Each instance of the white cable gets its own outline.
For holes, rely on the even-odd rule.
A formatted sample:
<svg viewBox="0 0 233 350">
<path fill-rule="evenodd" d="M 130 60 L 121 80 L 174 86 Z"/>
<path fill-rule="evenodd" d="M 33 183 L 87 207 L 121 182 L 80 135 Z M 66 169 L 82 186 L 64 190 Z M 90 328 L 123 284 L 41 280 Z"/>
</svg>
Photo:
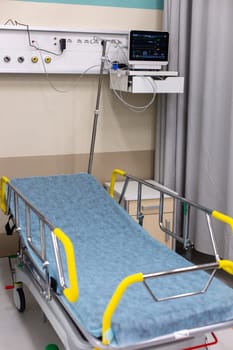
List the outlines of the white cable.
<svg viewBox="0 0 233 350">
<path fill-rule="evenodd" d="M 125 63 L 127 66 L 128 62 L 128 58 L 126 54 L 123 46 L 121 44 L 120 46 L 120 42 L 118 46 L 118 47 L 123 55 L 123 56 L 125 60 Z"/>
<path fill-rule="evenodd" d="M 58 89 L 52 82 L 49 78 L 49 74 L 47 71 L 46 66 L 41 53 L 40 48 L 37 42 L 35 41 L 34 40 L 34 44 L 38 45 L 35 47 L 39 52 L 41 59 L 44 71 L 46 75 L 46 78 L 50 86 L 56 91 L 60 93 L 66 93 L 71 91 L 77 84 L 86 73 L 92 69 L 98 67 L 100 67 L 100 64 L 93 65 L 84 70 L 69 88 L 64 90 Z M 108 65 L 108 67 L 103 68 L 108 71 L 109 71 L 112 65 L 112 61 L 105 55 L 104 60 L 105 58 L 105 66 Z M 110 42 L 110 44 L 108 48 L 108 53 L 112 44 L 119 45 L 120 42 L 118 43 L 117 44 L 115 40 L 106 40 Z M 93 38 L 96 39 L 98 39 L 98 37 Z M 99 39 L 104 40 L 104 39 L 99 38 Z"/>
<path fill-rule="evenodd" d="M 43 67 L 44 72 L 46 76 L 46 78 L 49 84 L 56 92 L 63 93 L 67 93 L 73 90 L 76 85 L 77 87 L 77 84 L 81 79 L 88 71 L 92 69 L 101 66 L 99 65 L 100 64 L 91 66 L 86 69 L 80 74 L 78 78 L 77 77 L 73 83 L 69 88 L 65 89 L 60 89 L 56 87 L 50 79 L 49 76 L 49 74 L 46 68 L 45 62 L 44 62 L 42 54 L 39 47 L 40 46 L 37 46 L 37 50 L 38 50 L 40 55 Z M 35 44 L 36 44 L 39 45 L 38 44 L 35 40 Z"/>
<path fill-rule="evenodd" d="M 93 40 L 96 40 L 105 41 L 111 44 L 108 46 L 105 57 L 106 59 L 106 63 L 108 63 L 111 65 L 107 68 L 109 69 L 112 65 L 113 62 L 117 60 L 114 59 L 109 57 L 109 52 L 112 45 L 114 45 L 114 48 L 119 48 L 121 53 L 123 54 L 123 61 L 126 61 L 124 62 L 120 62 L 127 64 L 128 59 L 123 47 L 122 48 L 121 41 L 117 39 L 105 39 L 99 36 L 95 36 L 94 35 Z"/>
<path fill-rule="evenodd" d="M 88 71 L 90 71 L 90 70 L 100 66 L 101 65 L 95 65 L 91 66 L 86 69 L 77 77 L 73 83 L 71 83 L 70 87 L 66 89 L 63 89 L 63 90 L 56 87 L 49 78 L 49 74 L 45 71 L 46 75 L 46 78 L 50 86 L 56 91 L 60 93 L 67 93 L 71 91 L 77 86 L 79 82 Z M 45 64 L 42 60 L 44 68 L 46 69 Z"/>
<path fill-rule="evenodd" d="M 153 91 L 153 95 L 151 99 L 146 105 L 140 106 L 136 106 L 129 103 L 124 99 L 122 95 L 122 92 L 119 88 L 120 92 L 118 94 L 117 89 L 114 89 L 113 87 L 113 91 L 117 98 L 129 109 L 135 112 L 139 112 L 137 113 L 143 112 L 149 108 L 153 103 L 155 99 L 156 95 L 156 93 L 155 89 L 156 85 L 154 81 L 152 82 L 150 77 L 141 77 L 148 81 L 152 87 Z M 112 74 L 110 71 L 110 81 L 112 78 Z M 111 84 L 112 86 L 114 85 L 112 84 Z M 120 89 L 120 86 L 119 87 Z"/>
</svg>

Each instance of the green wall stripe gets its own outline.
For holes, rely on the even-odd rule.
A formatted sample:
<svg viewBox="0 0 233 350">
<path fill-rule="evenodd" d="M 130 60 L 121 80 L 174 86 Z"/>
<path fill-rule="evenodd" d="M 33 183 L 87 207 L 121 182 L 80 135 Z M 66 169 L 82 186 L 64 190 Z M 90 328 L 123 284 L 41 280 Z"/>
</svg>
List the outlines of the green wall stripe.
<svg viewBox="0 0 233 350">
<path fill-rule="evenodd" d="M 51 3 L 72 4 L 88 5 L 97 6 L 118 7 L 127 8 L 132 8 L 151 9 L 155 9 L 162 10 L 163 8 L 163 0 L 109 0 L 57 0 L 16 0 L 19 1 L 36 2 L 47 3 Z"/>
</svg>

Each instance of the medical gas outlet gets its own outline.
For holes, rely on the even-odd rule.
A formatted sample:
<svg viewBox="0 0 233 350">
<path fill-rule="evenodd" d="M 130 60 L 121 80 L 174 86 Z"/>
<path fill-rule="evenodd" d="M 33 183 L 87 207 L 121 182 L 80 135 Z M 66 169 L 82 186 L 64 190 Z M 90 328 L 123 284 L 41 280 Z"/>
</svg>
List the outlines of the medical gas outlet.
<svg viewBox="0 0 233 350">
<path fill-rule="evenodd" d="M 37 56 L 33 56 L 31 59 L 32 63 L 37 63 L 38 61 L 38 57 Z"/>
<path fill-rule="evenodd" d="M 51 63 L 52 60 L 51 57 L 47 56 L 47 58 L 46 56 L 44 60 L 46 61 L 44 62 L 48 64 Z"/>
</svg>

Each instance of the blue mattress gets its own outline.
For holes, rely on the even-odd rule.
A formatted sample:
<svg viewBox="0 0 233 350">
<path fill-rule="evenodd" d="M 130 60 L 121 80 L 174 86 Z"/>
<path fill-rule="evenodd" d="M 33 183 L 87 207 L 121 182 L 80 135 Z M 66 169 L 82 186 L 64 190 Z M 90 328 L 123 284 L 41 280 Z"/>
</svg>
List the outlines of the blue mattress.
<svg viewBox="0 0 233 350">
<path fill-rule="evenodd" d="M 75 304 L 69 304 L 64 297 L 65 304 L 74 319 L 78 321 L 88 332 L 97 337 L 101 336 L 102 319 L 104 311 L 117 286 L 124 277 L 138 272 L 147 273 L 166 270 L 190 265 L 190 263 L 155 240 L 124 211 L 107 193 L 94 177 L 85 173 L 78 174 L 15 179 L 10 182 L 57 227 L 61 228 L 71 239 L 75 249 L 79 288 L 79 299 Z M 154 302 L 142 283 L 137 283 L 128 289 L 122 299 L 112 319 L 113 342 L 119 346 L 146 340 L 185 329 L 191 329 L 233 320 L 233 290 L 215 279 L 206 294 L 158 303 Z M 151 280 L 149 284 L 158 297 L 162 297 L 197 290 L 204 286 L 208 277 L 204 271 L 184 274 Z M 46 232 L 47 240 L 47 256 L 50 263 L 49 268 L 52 275 L 57 278 L 54 255 L 49 232 Z M 31 224 L 34 244 L 39 245 L 40 240 L 38 220 L 33 217 Z M 25 236 L 24 208 L 21 202 L 20 226 L 22 230 L 21 234 Z M 35 263 L 42 269 L 42 265 L 35 256 Z"/>
</svg>

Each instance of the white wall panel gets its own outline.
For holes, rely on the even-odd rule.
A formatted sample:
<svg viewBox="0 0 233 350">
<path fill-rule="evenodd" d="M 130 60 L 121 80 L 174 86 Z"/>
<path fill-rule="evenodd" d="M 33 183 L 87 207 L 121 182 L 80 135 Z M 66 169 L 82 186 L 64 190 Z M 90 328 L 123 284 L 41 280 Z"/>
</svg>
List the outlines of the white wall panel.
<svg viewBox="0 0 233 350">
<path fill-rule="evenodd" d="M 107 40 L 107 57 L 110 62 L 115 60 L 123 63 L 127 61 L 128 32 L 112 32 L 76 30 L 67 30 L 56 28 L 32 28 L 27 25 L 19 25 L 15 26 L 0 26 L 0 73 L 45 73 L 70 74 L 81 73 L 92 67 L 87 73 L 95 74 L 99 72 L 99 66 L 101 62 L 102 45 L 101 44 L 102 40 Z M 61 40 L 65 42 L 66 49 L 61 52 Z"/>
</svg>

